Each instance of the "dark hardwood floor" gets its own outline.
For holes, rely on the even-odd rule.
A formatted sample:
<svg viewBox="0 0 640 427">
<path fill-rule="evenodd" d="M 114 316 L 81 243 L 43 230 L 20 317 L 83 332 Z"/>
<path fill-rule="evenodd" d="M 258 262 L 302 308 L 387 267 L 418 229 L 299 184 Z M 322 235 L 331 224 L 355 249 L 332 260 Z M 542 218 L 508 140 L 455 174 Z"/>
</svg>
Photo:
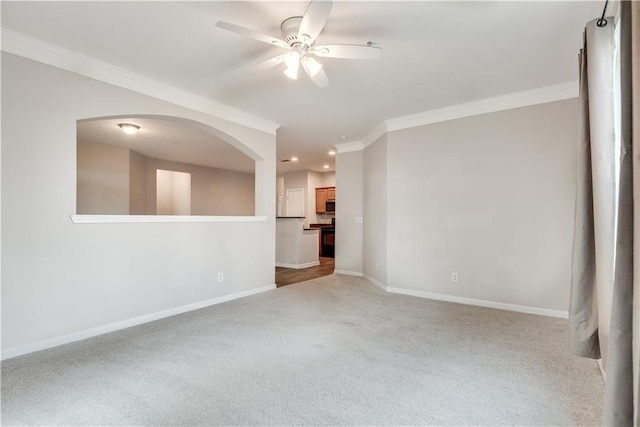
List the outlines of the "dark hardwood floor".
<svg viewBox="0 0 640 427">
<path fill-rule="evenodd" d="M 278 288 L 279 287 L 296 283 L 328 275 L 333 274 L 335 262 L 335 258 L 329 258 L 321 257 L 319 266 L 310 267 L 302 269 L 296 269 L 276 267 L 275 278 L 275 282 Z"/>
</svg>

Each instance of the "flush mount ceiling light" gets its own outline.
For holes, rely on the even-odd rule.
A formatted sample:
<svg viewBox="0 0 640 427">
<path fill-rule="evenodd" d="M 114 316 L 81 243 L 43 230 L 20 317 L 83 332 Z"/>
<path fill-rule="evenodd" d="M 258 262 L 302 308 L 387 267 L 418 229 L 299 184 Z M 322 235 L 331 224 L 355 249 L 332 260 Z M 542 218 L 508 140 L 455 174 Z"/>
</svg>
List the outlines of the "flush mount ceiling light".
<svg viewBox="0 0 640 427">
<path fill-rule="evenodd" d="M 120 123 L 122 124 L 118 124 L 118 125 L 123 132 L 129 135 L 133 135 L 137 133 L 141 127 L 134 124 L 126 123 Z"/>
<path fill-rule="evenodd" d="M 328 153 L 329 155 L 334 156 L 336 153 L 336 151 L 334 150 L 330 150 Z"/>
<path fill-rule="evenodd" d="M 322 167 L 325 169 L 329 169 L 330 167 L 330 166 L 326 164 Z"/>
<path fill-rule="evenodd" d="M 298 161 L 298 158 L 294 156 L 289 159 L 294 162 Z"/>
</svg>

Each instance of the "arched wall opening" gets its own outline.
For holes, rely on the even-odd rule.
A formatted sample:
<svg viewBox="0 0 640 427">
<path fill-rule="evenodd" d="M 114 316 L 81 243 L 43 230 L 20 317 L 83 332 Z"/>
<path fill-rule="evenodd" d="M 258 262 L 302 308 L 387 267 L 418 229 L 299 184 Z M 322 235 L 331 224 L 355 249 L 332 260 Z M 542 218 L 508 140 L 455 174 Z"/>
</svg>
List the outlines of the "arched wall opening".
<svg viewBox="0 0 640 427">
<path fill-rule="evenodd" d="M 256 216 L 256 190 L 257 184 L 256 163 L 264 159 L 252 149 L 234 137 L 216 128 L 190 119 L 163 115 L 133 114 L 79 119 L 76 126 L 77 163 L 76 213 L 80 215 L 143 215 Z M 136 134 L 127 134 L 121 129 L 120 124 L 132 124 L 139 128 Z"/>
</svg>

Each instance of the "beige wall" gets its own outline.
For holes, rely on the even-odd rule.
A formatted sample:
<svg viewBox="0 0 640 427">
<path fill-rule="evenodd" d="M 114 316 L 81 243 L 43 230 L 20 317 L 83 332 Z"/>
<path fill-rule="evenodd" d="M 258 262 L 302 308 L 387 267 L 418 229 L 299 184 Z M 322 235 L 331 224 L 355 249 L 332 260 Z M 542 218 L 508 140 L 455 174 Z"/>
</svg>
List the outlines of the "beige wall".
<svg viewBox="0 0 640 427">
<path fill-rule="evenodd" d="M 129 150 L 129 214 L 134 215 L 142 215 L 147 214 L 146 205 L 147 188 L 146 185 L 146 157 L 132 150 Z"/>
<path fill-rule="evenodd" d="M 338 153 L 336 160 L 336 218 L 335 271 L 353 274 L 362 275 L 363 271 L 363 223 L 356 223 L 355 218 L 363 216 L 363 151 L 354 151 L 356 152 Z"/>
<path fill-rule="evenodd" d="M 156 203 L 156 169 L 191 173 L 191 215 L 246 216 L 254 215 L 254 207 L 255 179 L 253 174 L 226 170 L 157 159 L 147 158 L 146 165 L 147 189 L 153 189 L 147 192 L 147 212 L 155 215 Z"/>
<path fill-rule="evenodd" d="M 207 304 L 216 299 L 236 296 L 273 286 L 275 255 L 275 185 L 276 145 L 275 136 L 190 109 L 3 52 L 2 57 L 2 224 L 2 296 L 2 355 L 17 354 L 112 328 L 183 308 Z M 233 140 L 256 159 L 255 200 L 256 215 L 265 215 L 266 219 L 243 222 L 137 223 L 72 223 L 70 215 L 76 213 L 77 120 L 125 114 L 160 115 L 199 123 L 206 129 Z M 224 282 L 217 283 L 217 272 L 224 272 Z"/>
<path fill-rule="evenodd" d="M 387 286 L 387 275 L 388 205 L 388 199 L 387 188 L 388 184 L 387 163 L 388 159 L 387 140 L 386 134 L 364 149 L 363 168 L 364 179 L 363 190 L 363 211 L 365 219 L 363 226 L 363 271 L 364 275 L 374 280 L 382 287 Z"/>
<path fill-rule="evenodd" d="M 78 214 L 141 214 L 152 215 L 156 214 L 156 170 L 160 169 L 187 173 L 191 174 L 191 215 L 232 216 L 247 216 L 254 215 L 255 205 L 255 178 L 253 174 L 225 170 L 156 159 L 146 157 L 132 150 L 112 145 L 78 141 L 78 193 L 77 198 Z"/>
<path fill-rule="evenodd" d="M 96 144 L 78 141 L 77 148 L 77 196 L 76 213 L 81 214 L 129 214 L 129 149 L 105 144 Z"/>
<path fill-rule="evenodd" d="M 388 286 L 427 292 L 566 312 L 568 306 L 575 178 L 575 144 L 578 126 L 578 103 L 573 99 L 476 116 L 388 133 L 388 194 L 386 203 L 388 215 Z M 451 283 L 451 272 L 459 272 L 459 283 Z"/>
</svg>

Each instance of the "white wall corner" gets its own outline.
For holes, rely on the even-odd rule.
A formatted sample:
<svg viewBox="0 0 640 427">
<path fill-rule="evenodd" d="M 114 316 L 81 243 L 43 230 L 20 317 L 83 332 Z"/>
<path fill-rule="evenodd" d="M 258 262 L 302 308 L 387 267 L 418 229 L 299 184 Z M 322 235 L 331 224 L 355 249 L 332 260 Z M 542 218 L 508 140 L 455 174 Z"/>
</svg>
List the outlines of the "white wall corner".
<svg viewBox="0 0 640 427">
<path fill-rule="evenodd" d="M 363 147 L 364 149 L 370 145 L 387 132 L 387 127 L 384 121 L 377 125 L 362 139 Z"/>
<path fill-rule="evenodd" d="M 490 98 L 443 108 L 385 120 L 386 127 L 388 132 L 398 130 L 411 128 L 456 119 L 483 114 L 569 99 L 578 97 L 578 81 L 573 81 L 566 83 Z"/>
<path fill-rule="evenodd" d="M 337 153 L 340 154 L 357 151 L 360 151 L 364 149 L 364 146 L 362 141 L 358 140 L 356 141 L 352 141 L 347 143 L 337 144 L 335 145 Z"/>
<path fill-rule="evenodd" d="M 386 291 L 388 291 L 388 289 L 386 285 L 374 278 L 368 275 L 364 275 L 363 277 L 367 280 L 379 287 L 383 290 Z"/>
<path fill-rule="evenodd" d="M 29 59 L 91 78 L 162 100 L 187 108 L 204 113 L 273 135 L 280 126 L 279 124 L 183 90 L 98 60 L 25 35 L 2 27 L 2 51 Z"/>
</svg>

